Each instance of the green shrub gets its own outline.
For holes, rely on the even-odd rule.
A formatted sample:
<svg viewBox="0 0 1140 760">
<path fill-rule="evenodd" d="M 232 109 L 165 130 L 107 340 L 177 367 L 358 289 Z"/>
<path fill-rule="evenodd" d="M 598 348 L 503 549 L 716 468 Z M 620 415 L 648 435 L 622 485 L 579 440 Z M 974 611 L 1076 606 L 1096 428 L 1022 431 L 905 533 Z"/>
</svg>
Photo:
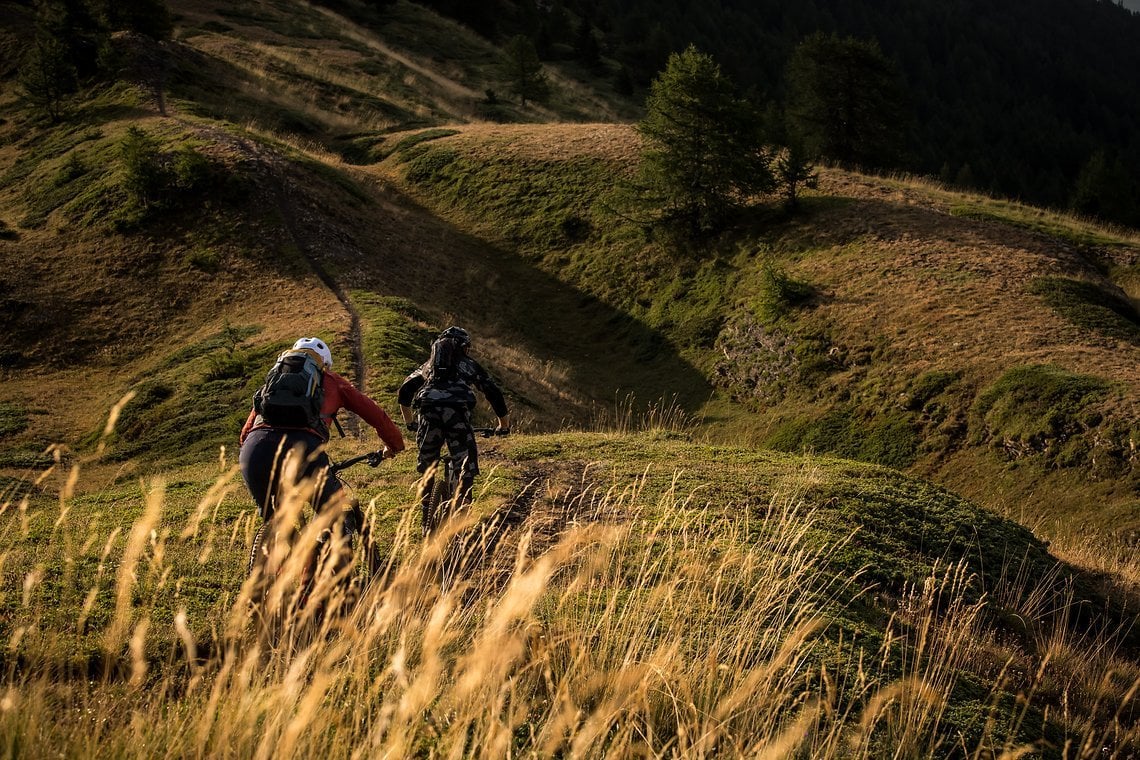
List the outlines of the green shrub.
<svg viewBox="0 0 1140 760">
<path fill-rule="evenodd" d="M 136 389 L 134 398 L 122 409 L 116 428 L 116 433 L 123 437 L 136 437 L 149 427 L 153 412 L 174 394 L 174 390 L 170 386 L 159 382 L 147 382 Z"/>
<path fill-rule="evenodd" d="M 241 190 L 245 178 L 234 174 L 223 174 L 210 158 L 189 145 L 183 145 L 173 151 L 163 151 L 156 139 L 136 127 L 131 127 L 121 142 L 119 148 L 119 157 L 122 170 L 120 185 L 127 201 L 111 215 L 111 222 L 118 229 L 128 230 L 142 225 L 160 213 L 189 208 L 208 194 L 229 196 Z"/>
<path fill-rule="evenodd" d="M 933 399 L 941 394 L 961 377 L 960 372 L 949 370 L 933 370 L 922 375 L 915 379 L 907 389 L 906 396 L 905 408 L 914 411 L 921 410 Z"/>
<path fill-rule="evenodd" d="M 408 181 L 414 184 L 429 184 L 440 180 L 445 177 L 446 170 L 454 163 L 459 160 L 459 154 L 450 150 L 425 150 L 421 152 L 411 151 L 406 154 L 409 158 L 407 176 Z"/>
<path fill-rule="evenodd" d="M 220 350 L 224 350 L 231 353 L 249 338 L 261 332 L 262 328 L 258 326 L 234 326 L 227 323 L 219 332 L 202 341 L 184 347 L 166 359 L 157 370 L 162 371 L 180 366 L 201 356 L 205 356 Z"/>
<path fill-rule="evenodd" d="M 758 318 L 762 323 L 771 325 L 793 309 L 810 301 L 815 292 L 810 284 L 793 279 L 781 268 L 767 259 L 762 265 L 759 285 L 754 303 L 754 309 Z"/>
<path fill-rule="evenodd" d="M 1036 450 L 1043 450 L 1050 439 L 1063 439 L 1100 423 L 1099 416 L 1087 409 L 1092 403 L 1106 394 L 1111 385 L 1100 377 L 1077 374 L 1056 366 L 1044 365 L 1014 367 L 977 396 L 972 412 L 979 429 L 976 440 L 994 439 L 1020 442 Z"/>
<path fill-rule="evenodd" d="M 193 251 L 186 256 L 186 263 L 192 267 L 206 273 L 216 273 L 221 268 L 221 254 L 217 250 L 201 248 Z"/>
<path fill-rule="evenodd" d="M 59 169 L 53 179 L 53 185 L 57 187 L 63 186 L 88 173 L 89 169 L 83 161 L 76 153 L 72 152 L 64 163 Z"/>
<path fill-rule="evenodd" d="M 212 354 L 209 358 L 209 367 L 204 378 L 207 382 L 231 379 L 238 379 L 256 376 L 260 369 L 262 357 L 260 352 L 238 351 L 229 351 L 222 354 Z"/>
<path fill-rule="evenodd" d="M 184 145 L 175 152 L 172 163 L 175 186 L 187 192 L 199 192 L 206 189 L 211 183 L 213 176 L 213 166 L 208 158 L 188 145 Z"/>
<path fill-rule="evenodd" d="M 123 171 L 122 185 L 131 203 L 136 207 L 142 209 L 149 208 L 156 200 L 161 190 L 167 182 L 166 173 L 161 162 L 161 155 L 157 141 L 138 127 L 131 126 L 119 145 L 119 156 Z"/>
<path fill-rule="evenodd" d="M 11 403 L 0 403 L 0 439 L 13 436 L 26 430 L 29 425 L 29 416 L 27 411 L 19 405 Z"/>
<path fill-rule="evenodd" d="M 797 420 L 777 430 L 768 442 L 772 448 L 791 452 L 810 451 L 897 468 L 906 468 L 915 462 L 920 442 L 919 434 L 909 416 L 898 412 L 871 416 L 854 406 L 845 406 L 831 410 L 819 418 Z"/>
</svg>

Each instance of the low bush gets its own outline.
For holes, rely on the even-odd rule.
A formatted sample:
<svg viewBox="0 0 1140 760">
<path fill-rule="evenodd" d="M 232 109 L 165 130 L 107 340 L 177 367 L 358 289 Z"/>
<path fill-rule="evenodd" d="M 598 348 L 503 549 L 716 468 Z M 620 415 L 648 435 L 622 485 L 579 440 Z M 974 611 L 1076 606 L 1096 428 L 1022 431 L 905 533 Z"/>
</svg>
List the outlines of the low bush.
<svg viewBox="0 0 1140 760">
<path fill-rule="evenodd" d="M 447 168 L 459 159 L 459 155 L 455 152 L 450 150 L 435 150 L 433 151 L 408 151 L 404 153 L 408 160 L 407 180 L 414 184 L 430 184 L 442 179 Z"/>
<path fill-rule="evenodd" d="M 757 317 L 765 324 L 772 324 L 795 308 L 809 302 L 815 292 L 810 284 L 791 278 L 787 272 L 770 261 L 765 261 L 762 266 L 759 286 L 753 305 Z"/>
<path fill-rule="evenodd" d="M 1105 396 L 1111 385 L 1102 378 L 1074 373 L 1057 366 L 1045 365 L 1030 365 L 1012 368 L 977 396 L 972 411 L 976 428 L 975 441 L 995 440 L 1007 447 L 1019 444 L 1033 451 L 1044 451 L 1052 442 L 1061 441 L 1098 424 L 1102 420 L 1092 407 L 1093 402 Z"/>
<path fill-rule="evenodd" d="M 907 410 L 920 411 L 931 401 L 960 379 L 961 375 L 959 372 L 950 370 L 933 370 L 922 375 L 915 379 L 907 389 L 904 405 Z"/>
<path fill-rule="evenodd" d="M 821 417 L 797 420 L 777 430 L 768 443 L 774 449 L 797 453 L 803 451 L 832 454 L 843 458 L 872 463 L 902 469 L 914 463 L 919 449 L 920 437 L 909 415 L 898 412 L 883 414 L 871 414 L 849 405 L 830 410 Z"/>
<path fill-rule="evenodd" d="M 119 161 L 121 168 L 120 188 L 125 196 L 125 202 L 111 214 L 112 225 L 121 230 L 128 230 L 142 226 L 162 213 L 186 208 L 209 193 L 219 191 L 226 192 L 241 184 L 240 178 L 228 176 L 208 157 L 186 143 L 171 151 L 164 151 L 157 139 L 136 127 L 130 127 L 119 146 Z"/>
<path fill-rule="evenodd" d="M 15 403 L 0 403 L 0 439 L 9 437 L 25 431 L 29 425 L 29 416 L 26 409 Z"/>
</svg>

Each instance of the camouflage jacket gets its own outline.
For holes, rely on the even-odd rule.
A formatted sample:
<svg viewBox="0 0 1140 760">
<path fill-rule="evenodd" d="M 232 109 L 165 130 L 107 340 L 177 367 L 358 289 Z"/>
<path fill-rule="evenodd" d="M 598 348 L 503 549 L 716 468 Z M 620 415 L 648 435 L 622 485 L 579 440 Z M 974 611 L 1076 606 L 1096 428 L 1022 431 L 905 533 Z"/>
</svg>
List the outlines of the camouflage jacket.
<svg viewBox="0 0 1140 760">
<path fill-rule="evenodd" d="M 497 416 L 502 417 L 508 415 L 508 408 L 501 390 L 487 372 L 472 358 L 464 356 L 458 363 L 453 377 L 435 377 L 428 381 L 430 363 L 425 363 L 410 374 L 402 384 L 398 392 L 398 401 L 401 406 L 421 407 L 446 406 L 472 409 L 476 402 L 474 390 L 479 390 L 486 398 Z"/>
</svg>

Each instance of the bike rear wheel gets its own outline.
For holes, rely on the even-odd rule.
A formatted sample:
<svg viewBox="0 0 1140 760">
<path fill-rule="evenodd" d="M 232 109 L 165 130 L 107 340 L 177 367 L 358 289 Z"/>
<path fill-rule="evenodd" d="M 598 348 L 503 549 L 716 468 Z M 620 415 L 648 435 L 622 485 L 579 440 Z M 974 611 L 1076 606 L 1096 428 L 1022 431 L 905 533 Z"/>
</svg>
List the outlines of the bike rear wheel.
<svg viewBox="0 0 1140 760">
<path fill-rule="evenodd" d="M 458 497 L 459 481 L 459 475 L 450 458 L 445 456 L 441 460 L 442 477 L 435 477 L 429 487 L 422 503 L 422 515 L 424 535 L 428 535 L 440 527 L 455 511 L 455 501 Z"/>
</svg>

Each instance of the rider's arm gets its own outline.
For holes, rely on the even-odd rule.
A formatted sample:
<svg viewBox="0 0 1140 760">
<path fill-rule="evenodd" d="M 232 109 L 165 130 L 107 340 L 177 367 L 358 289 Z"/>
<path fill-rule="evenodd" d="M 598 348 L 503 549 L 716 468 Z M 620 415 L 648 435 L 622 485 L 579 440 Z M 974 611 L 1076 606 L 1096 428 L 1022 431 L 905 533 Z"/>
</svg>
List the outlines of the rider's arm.
<svg viewBox="0 0 1140 760">
<path fill-rule="evenodd" d="M 246 438 L 251 431 L 257 417 L 256 410 L 252 409 L 251 410 L 247 419 L 243 426 L 239 436 L 239 445 L 244 445 Z"/>
<path fill-rule="evenodd" d="M 405 379 L 398 390 L 397 399 L 404 423 L 410 427 L 415 418 L 415 413 L 411 406 L 416 393 L 422 388 L 425 382 L 425 378 L 421 370 L 417 369 Z"/>
<path fill-rule="evenodd" d="M 484 395 L 498 418 L 499 428 L 506 430 L 510 428 L 509 409 L 503 394 L 499 387 L 485 370 L 476 362 L 472 361 L 476 370 L 475 385 Z"/>
<path fill-rule="evenodd" d="M 399 429 L 384 410 L 379 407 L 371 398 L 358 390 L 349 382 L 341 377 L 341 384 L 340 389 L 342 406 L 355 413 L 376 430 L 381 440 L 391 452 L 396 453 L 402 451 L 405 447 L 403 437 Z"/>
<path fill-rule="evenodd" d="M 398 390 L 397 399 L 400 406 L 410 408 L 416 394 L 423 386 L 425 382 L 425 378 L 420 369 L 418 369 L 409 375 L 405 379 Z"/>
</svg>

